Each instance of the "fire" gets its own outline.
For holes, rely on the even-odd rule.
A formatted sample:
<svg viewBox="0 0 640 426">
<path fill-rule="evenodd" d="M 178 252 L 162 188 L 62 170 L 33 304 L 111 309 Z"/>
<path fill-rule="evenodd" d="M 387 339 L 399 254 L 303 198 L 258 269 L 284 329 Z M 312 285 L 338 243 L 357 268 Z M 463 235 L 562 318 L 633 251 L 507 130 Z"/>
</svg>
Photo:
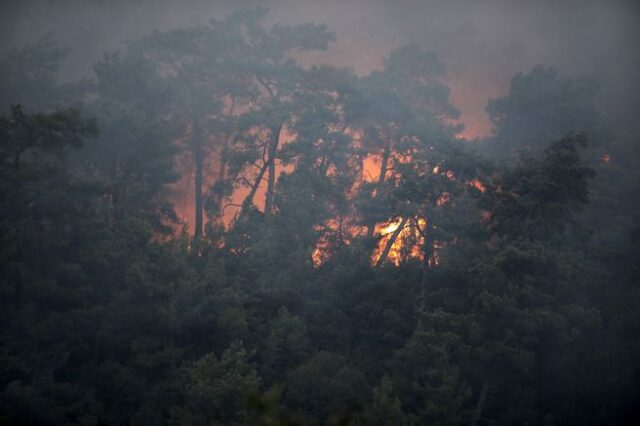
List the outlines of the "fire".
<svg viewBox="0 0 640 426">
<path fill-rule="evenodd" d="M 602 162 L 606 164 L 609 164 L 612 160 L 612 158 L 610 154 L 606 153 L 602 156 Z"/>
<path fill-rule="evenodd" d="M 423 239 L 414 222 L 408 220 L 393 243 L 387 256 L 386 260 L 397 266 L 402 262 L 411 259 L 422 259 L 422 253 L 421 246 L 423 243 Z M 379 238 L 377 246 L 370 259 L 373 265 L 377 263 L 387 244 L 394 233 L 403 222 L 403 218 L 398 218 L 385 224 L 376 225 L 375 233 Z M 421 229 L 426 227 L 426 223 L 423 219 L 419 219 L 418 224 Z"/>
<path fill-rule="evenodd" d="M 450 101 L 460 110 L 461 114 L 457 120 L 453 120 L 453 124 L 460 124 L 464 125 L 464 129 L 458 133 L 457 138 L 462 140 L 471 141 L 489 136 L 491 134 L 492 126 L 488 116 L 485 112 L 485 107 L 488 99 L 507 93 L 509 85 L 509 79 L 485 79 L 482 84 L 478 84 L 477 79 L 468 75 L 456 74 L 450 74 L 444 79 L 451 90 L 450 97 Z"/>
<path fill-rule="evenodd" d="M 180 171 L 181 176 L 179 180 L 166 186 L 165 197 L 172 204 L 179 222 L 174 228 L 178 232 L 184 227 L 192 233 L 196 214 L 195 201 L 195 164 L 191 153 L 187 150 L 183 150 L 175 159 L 175 168 Z M 245 198 L 250 192 L 250 188 L 236 180 L 234 184 L 234 189 L 230 196 L 223 200 L 221 217 L 217 218 L 226 229 L 230 227 L 240 211 L 240 207 Z M 220 150 L 216 149 L 203 161 L 203 178 L 202 191 L 204 197 L 216 181 L 220 173 Z M 257 208 L 262 211 L 267 187 L 266 178 L 259 185 L 253 201 Z M 296 134 L 285 125 L 280 135 L 279 144 L 283 146 L 296 139 Z M 276 182 L 282 173 L 289 173 L 293 170 L 293 166 L 283 164 L 278 158 L 275 162 Z M 178 146 L 184 146 L 188 140 L 186 136 L 173 141 Z M 205 211 L 203 217 L 205 226 L 212 219 Z M 234 111 L 228 110 L 229 114 L 238 114 L 238 108 Z M 225 101 L 225 108 L 229 109 L 228 101 Z M 249 181 L 256 176 L 248 176 Z M 255 170 L 249 173 L 257 174 Z M 255 129 L 260 132 L 263 129 Z"/>
<path fill-rule="evenodd" d="M 333 256 L 333 249 L 338 245 L 350 245 L 353 239 L 366 235 L 366 228 L 332 219 L 315 228 L 321 235 L 311 253 L 311 259 L 315 267 L 319 267 Z M 424 241 L 414 221 L 406 221 L 392 245 L 385 260 L 397 266 L 408 259 L 422 259 L 422 245 Z M 401 217 L 389 222 L 376 225 L 374 233 L 378 239 L 376 247 L 369 259 L 374 266 L 378 261 L 390 239 L 404 220 Z M 425 219 L 418 219 L 420 229 L 427 228 Z"/>
<path fill-rule="evenodd" d="M 323 224 L 313 227 L 320 235 L 312 252 L 311 256 L 312 262 L 315 267 L 319 267 L 332 257 L 335 253 L 335 248 L 341 246 L 350 245 L 353 239 L 366 235 L 366 228 L 362 226 L 358 226 L 351 223 L 348 218 L 342 218 L 335 219 L 329 219 Z"/>
<path fill-rule="evenodd" d="M 441 261 L 441 258 L 439 250 L 440 249 L 445 246 L 444 245 L 441 241 L 435 241 L 433 245 L 433 255 L 429 260 L 428 262 L 431 267 L 434 267 L 439 265 Z"/>
<path fill-rule="evenodd" d="M 377 232 L 381 235 L 388 235 L 392 233 L 397 229 L 400 224 L 402 220 L 399 217 L 398 219 L 387 224 L 382 226 L 381 228 L 377 229 Z"/>
<path fill-rule="evenodd" d="M 364 182 L 370 182 L 368 183 L 376 182 L 379 178 L 380 174 L 381 160 L 381 155 L 377 154 L 371 154 L 363 159 L 362 170 L 362 175 L 361 177 Z"/>
<path fill-rule="evenodd" d="M 318 241 L 312 252 L 311 258 L 314 266 L 318 267 L 325 263 L 330 257 L 329 251 L 330 245 L 330 241 L 324 234 Z"/>
<path fill-rule="evenodd" d="M 443 206 L 449 203 L 451 199 L 451 194 L 447 192 L 445 192 L 441 194 L 436 201 L 436 205 L 439 207 Z"/>
<path fill-rule="evenodd" d="M 486 189 L 485 185 L 476 178 L 470 181 L 469 180 L 469 185 L 473 186 L 476 189 L 482 193 L 483 193 L 487 190 Z"/>
<path fill-rule="evenodd" d="M 404 220 L 400 217 L 389 222 L 376 224 L 373 233 L 377 240 L 377 244 L 370 258 L 373 264 L 378 263 L 382 254 L 387 250 L 385 260 L 397 266 L 410 259 L 423 259 L 425 219 Z M 354 239 L 363 237 L 367 232 L 365 227 L 355 225 L 345 218 L 335 218 L 315 227 L 319 237 L 311 251 L 310 256 L 314 266 L 319 267 L 335 254 L 338 247 L 350 244 Z M 178 159 L 177 168 L 183 171 L 182 179 L 169 187 L 167 197 L 172 203 L 181 222 L 179 226 L 189 227 L 195 215 L 194 202 L 194 181 L 193 160 L 188 152 L 184 152 Z M 249 188 L 235 182 L 234 190 L 223 202 L 220 216 L 214 219 L 220 221 L 221 226 L 228 229 L 237 215 L 241 205 L 249 193 Z M 366 155 L 357 166 L 360 176 L 352 188 L 353 194 L 363 182 L 375 183 L 380 180 L 383 159 L 383 155 L 379 152 Z M 203 193 L 212 186 L 220 172 L 220 160 L 218 151 L 214 151 L 205 163 Z M 413 151 L 399 153 L 394 151 L 388 157 L 389 165 L 384 168 L 386 181 L 395 177 L 392 164 L 412 162 Z M 441 175 L 452 181 L 456 181 L 456 175 L 441 164 L 433 163 L 428 166 L 434 175 Z M 266 190 L 266 182 L 262 181 L 259 185 L 253 199 L 259 209 Z M 298 136 L 285 126 L 281 135 L 280 145 L 284 146 Z M 276 181 L 282 172 L 292 172 L 293 166 L 276 161 Z M 438 197 L 435 203 L 438 208 L 450 203 L 452 194 L 445 192 Z M 355 145 L 362 144 L 362 136 L 359 131 L 346 128 L 345 132 L 351 136 Z M 485 192 L 486 188 L 477 178 L 467 183 L 481 192 Z M 428 263 L 437 265 L 439 258 L 435 253 Z M 610 157 L 606 154 L 602 161 L 608 162 Z M 209 219 L 205 214 L 205 222 Z M 402 229 L 398 230 L 402 223 Z"/>
</svg>

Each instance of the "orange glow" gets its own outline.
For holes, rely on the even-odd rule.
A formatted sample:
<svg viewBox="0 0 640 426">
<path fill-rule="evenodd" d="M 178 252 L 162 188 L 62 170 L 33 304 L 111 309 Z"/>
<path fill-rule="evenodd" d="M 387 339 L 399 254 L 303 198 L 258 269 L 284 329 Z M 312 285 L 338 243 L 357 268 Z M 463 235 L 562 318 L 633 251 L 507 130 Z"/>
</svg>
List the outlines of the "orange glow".
<svg viewBox="0 0 640 426">
<path fill-rule="evenodd" d="M 363 237 L 366 233 L 366 227 L 354 225 L 346 218 L 341 218 L 340 220 L 330 219 L 321 225 L 317 225 L 313 228 L 321 234 L 312 252 L 311 257 L 314 266 L 318 267 L 322 265 L 334 255 L 335 248 L 341 245 L 349 245 L 354 238 Z"/>
<path fill-rule="evenodd" d="M 377 225 L 376 228 L 376 233 L 379 235 L 384 236 L 389 235 L 396 231 L 402 220 L 403 219 L 399 218 L 394 221 L 388 223 L 384 225 Z"/>
<path fill-rule="evenodd" d="M 371 154 L 363 159 L 362 174 L 362 180 L 365 182 L 376 182 L 379 178 L 380 174 L 381 160 L 381 156 L 377 154 Z"/>
<path fill-rule="evenodd" d="M 313 266 L 318 267 L 331 258 L 331 250 L 332 246 L 331 235 L 333 235 L 337 232 L 339 232 L 340 224 L 335 220 L 331 219 L 323 225 L 317 225 L 313 228 L 319 232 L 323 232 L 322 234 L 316 243 L 311 255 Z"/>
<path fill-rule="evenodd" d="M 354 238 L 363 237 L 366 233 L 366 227 L 353 225 L 343 222 L 341 226 L 339 221 L 332 219 L 322 225 L 316 226 L 316 230 L 322 233 L 311 254 L 311 259 L 315 267 L 321 266 L 334 255 L 333 250 L 337 245 L 349 245 Z M 409 259 L 422 259 L 422 245 L 424 241 L 414 222 L 408 221 L 398 235 L 387 255 L 386 261 L 398 266 Z M 376 225 L 374 233 L 378 239 L 376 247 L 370 257 L 371 264 L 375 265 L 379 259 L 392 235 L 402 223 L 402 217 L 390 222 Z M 423 218 L 418 220 L 421 229 L 426 228 L 426 222 Z"/>
<path fill-rule="evenodd" d="M 176 157 L 175 168 L 181 175 L 178 181 L 166 186 L 165 197 L 173 206 L 179 221 L 176 231 L 186 226 L 188 232 L 192 233 L 195 220 L 195 167 L 191 153 L 187 150 L 183 150 L 181 154 Z M 223 201 L 222 225 L 227 229 L 240 211 L 240 206 L 251 189 L 245 185 L 236 185 L 230 197 Z M 207 192 L 213 185 L 219 173 L 220 165 L 219 161 L 220 151 L 216 150 L 206 158 L 203 167 L 203 179 L 202 192 L 205 197 Z M 253 201 L 259 211 L 263 209 L 267 185 L 266 175 L 259 185 Z M 285 126 L 281 132 L 279 144 L 283 146 L 295 139 L 295 135 Z M 291 172 L 293 167 L 284 165 L 276 160 L 276 182 L 283 172 Z M 176 139 L 175 144 L 183 147 L 187 143 L 182 139 Z M 211 218 L 204 212 L 203 219 L 205 227 Z M 254 176 L 246 176 L 250 181 Z"/>
<path fill-rule="evenodd" d="M 612 161 L 612 157 L 607 153 L 605 153 L 602 157 L 602 162 L 606 164 L 608 164 Z"/>
<path fill-rule="evenodd" d="M 386 261 L 398 266 L 404 261 L 411 259 L 422 259 L 422 253 L 421 246 L 424 242 L 414 222 L 408 221 L 398 235 L 391 248 L 387 256 Z M 402 217 L 385 224 L 376 225 L 375 233 L 379 238 L 377 246 L 370 259 L 371 263 L 375 265 L 378 261 L 392 235 L 398 228 L 402 221 Z M 425 228 L 426 223 L 423 218 L 418 221 L 420 228 Z"/>
<path fill-rule="evenodd" d="M 193 161 L 187 151 L 177 157 L 176 169 L 180 171 L 182 176 L 178 182 L 167 186 L 166 199 L 173 205 L 180 222 L 178 228 L 185 227 L 192 232 L 195 219 L 194 174 Z M 489 96 L 480 89 L 462 90 L 466 83 L 452 80 L 452 102 L 460 106 L 463 113 L 462 117 L 457 123 L 464 121 L 465 129 L 456 136 L 468 140 L 489 135 L 491 126 L 483 112 L 475 115 L 468 112 L 480 99 L 484 102 Z M 414 223 L 410 223 L 401 231 L 388 256 L 389 260 L 397 265 L 404 259 L 421 257 L 420 237 Z M 240 206 L 250 191 L 247 185 L 237 183 L 229 198 L 223 201 L 223 209 L 222 217 L 218 219 L 225 228 L 229 227 L 239 212 Z M 361 182 L 373 183 L 379 180 L 382 154 L 376 153 L 363 157 L 361 163 L 353 166 L 360 169 Z M 315 266 L 322 264 L 328 257 L 329 248 L 333 242 L 331 235 L 338 233 L 338 225 L 324 224 L 325 229 L 311 255 Z M 219 152 L 215 151 L 207 159 L 203 181 L 203 195 L 212 186 L 218 176 L 219 162 Z M 372 259 L 383 251 L 386 243 L 401 221 L 397 220 L 384 224 L 376 224 L 374 234 L 379 237 L 378 244 Z M 259 186 L 253 201 L 260 211 L 263 207 L 267 183 L 265 177 Z M 432 174 L 441 174 L 451 180 L 456 180 L 455 175 L 440 164 L 431 163 Z M 224 99 L 225 115 L 240 115 L 242 108 L 233 105 L 230 99 Z M 361 130 L 350 128 L 343 131 L 353 138 L 353 144 L 357 147 L 362 144 Z M 280 147 L 295 139 L 296 135 L 285 127 L 281 134 Z M 389 167 L 394 162 L 411 162 L 411 155 L 400 156 L 397 152 L 389 157 Z M 360 231 L 353 226 L 343 225 L 341 232 L 353 239 Z M 283 172 L 290 172 L 294 168 L 276 162 L 276 182 Z M 450 202 L 452 196 L 445 192 L 436 201 L 436 206 L 444 206 Z M 482 193 L 486 191 L 485 185 L 476 178 L 467 183 Z M 609 154 L 603 154 L 602 160 L 607 165 L 612 159 Z M 389 169 L 386 177 L 393 179 L 394 173 Z M 250 171 L 246 176 L 249 182 L 255 173 Z M 176 144 L 184 146 L 185 141 L 177 140 Z M 352 193 L 358 190 L 359 182 L 352 189 Z M 206 224 L 209 219 L 205 213 L 203 218 Z"/>
<path fill-rule="evenodd" d="M 464 124 L 464 129 L 455 136 L 460 139 L 471 140 L 488 136 L 491 132 L 491 124 L 485 112 L 486 100 L 507 92 L 509 83 L 508 79 L 498 79 L 494 76 L 486 76 L 482 85 L 478 85 L 477 79 L 466 74 L 451 73 L 444 79 L 451 90 L 450 101 L 461 110 L 461 117 L 450 124 Z M 356 68 L 362 76 L 374 70 L 381 70 L 383 66 L 382 54 L 377 50 L 357 48 L 358 56 L 350 53 L 354 48 L 353 41 L 342 37 L 335 44 L 336 48 L 329 51 L 297 52 L 294 56 L 306 67 L 319 63 L 324 63 L 337 66 L 348 64 Z M 192 165 L 185 168 L 178 167 L 184 177 L 178 182 L 169 186 L 169 200 L 173 205 L 182 223 L 192 227 L 195 215 L 193 197 Z M 378 178 L 380 170 L 380 155 L 370 155 L 363 160 L 362 169 L 362 180 L 366 182 L 375 182 Z M 229 97 L 224 97 L 224 114 L 237 116 L 251 109 L 251 105 L 234 105 Z M 237 188 L 230 201 L 233 204 L 240 204 L 248 192 L 245 188 Z M 225 210 L 223 222 L 227 228 L 238 211 L 238 207 L 230 207 Z M 264 198 L 265 185 L 261 185 L 254 202 L 260 207 Z M 351 130 L 356 145 L 362 139 L 359 131 Z M 611 162 L 610 154 L 604 154 L 601 160 L 607 164 Z M 292 140 L 291 134 L 283 135 L 285 140 Z M 439 166 L 435 167 L 434 174 L 439 173 Z M 482 192 L 485 191 L 473 183 L 475 187 Z M 207 185 L 214 180 L 210 177 Z M 387 51 L 392 47 L 386 46 Z M 280 175 L 281 170 L 276 174 Z"/>
<path fill-rule="evenodd" d="M 472 128 L 467 128 L 467 124 L 465 123 L 465 127 L 462 131 L 457 133 L 454 137 L 459 140 L 466 141 L 473 141 L 484 138 L 489 134 L 489 130 L 485 128 L 484 120 L 479 119 L 477 123 L 474 123 Z M 462 124 L 459 120 L 451 121 L 451 124 Z"/>
<path fill-rule="evenodd" d="M 483 193 L 487 190 L 486 189 L 485 185 L 476 178 L 470 181 L 469 180 L 469 185 L 473 186 L 476 189 L 482 193 Z"/>
<path fill-rule="evenodd" d="M 481 76 L 483 83 L 478 85 L 478 75 L 466 73 L 451 73 L 444 79 L 451 90 L 450 100 L 461 112 L 460 118 L 452 122 L 452 124 L 464 124 L 464 129 L 456 135 L 458 139 L 462 139 L 470 141 L 480 138 L 486 137 L 491 134 L 491 123 L 488 116 L 485 111 L 487 100 L 507 93 L 509 86 L 509 79 L 505 79 L 498 75 L 489 75 Z"/>
<path fill-rule="evenodd" d="M 443 192 L 445 193 L 440 194 L 436 201 L 436 205 L 440 207 L 445 205 L 449 203 L 451 198 L 451 194 L 447 192 Z"/>
<path fill-rule="evenodd" d="M 316 267 L 320 266 L 330 259 L 330 242 L 325 233 L 318 241 L 312 252 L 311 256 L 313 265 Z"/>
<path fill-rule="evenodd" d="M 439 265 L 441 261 L 441 257 L 439 251 L 440 248 L 444 247 L 444 244 L 440 241 L 435 241 L 433 245 L 433 255 L 429 260 L 429 264 L 432 268 Z"/>
</svg>

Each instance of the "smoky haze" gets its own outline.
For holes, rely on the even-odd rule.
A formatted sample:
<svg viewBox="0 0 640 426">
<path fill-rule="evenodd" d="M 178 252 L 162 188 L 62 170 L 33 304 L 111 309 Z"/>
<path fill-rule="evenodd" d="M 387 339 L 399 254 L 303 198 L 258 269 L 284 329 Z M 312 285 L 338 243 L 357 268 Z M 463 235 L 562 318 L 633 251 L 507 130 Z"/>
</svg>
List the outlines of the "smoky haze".
<svg viewBox="0 0 640 426">
<path fill-rule="evenodd" d="M 0 424 L 31 425 L 355 425 L 640 425 L 640 181 L 640 2 L 616 0 L 394 0 L 0 0 L 0 397 Z"/>
<path fill-rule="evenodd" d="M 268 21 L 286 23 L 312 22 L 325 24 L 338 36 L 327 52 L 314 52 L 301 57 L 303 64 L 322 63 L 352 68 L 361 75 L 382 67 L 382 59 L 391 49 L 410 43 L 434 51 L 445 65 L 454 103 L 462 112 L 461 120 L 467 128 L 466 136 L 485 136 L 491 129 L 484 110 L 487 99 L 505 94 L 511 77 L 518 72 L 526 72 L 538 64 L 555 66 L 563 73 L 587 75 L 603 84 L 602 100 L 611 119 L 616 121 L 621 134 L 631 133 L 626 127 L 634 121 L 628 112 L 638 105 L 640 58 L 638 43 L 640 39 L 640 7 L 637 2 L 585 0 L 518 2 L 503 0 L 465 1 L 374 0 L 358 1 L 322 0 L 222 1 L 189 0 L 181 1 L 160 0 L 102 1 L 95 0 L 25 1 L 8 1 L 3 5 L 0 38 L 3 51 L 29 43 L 48 33 L 54 34 L 61 44 L 73 49 L 62 71 L 62 78 L 73 79 L 90 74 L 94 62 L 105 52 L 121 48 L 126 41 L 157 31 L 207 23 L 210 18 L 222 18 L 231 11 L 246 7 L 265 6 L 270 9 Z"/>
</svg>

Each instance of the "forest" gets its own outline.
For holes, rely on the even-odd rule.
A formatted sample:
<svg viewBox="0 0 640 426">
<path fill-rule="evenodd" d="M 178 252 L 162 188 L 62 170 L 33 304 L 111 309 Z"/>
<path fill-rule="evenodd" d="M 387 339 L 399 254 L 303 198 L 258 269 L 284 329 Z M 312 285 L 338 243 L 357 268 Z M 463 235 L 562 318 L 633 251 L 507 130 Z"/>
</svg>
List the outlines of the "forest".
<svg viewBox="0 0 640 426">
<path fill-rule="evenodd" d="M 505 91 L 485 103 L 491 132 L 480 137 L 467 137 L 448 83 L 446 62 L 430 49 L 410 42 L 390 49 L 379 68 L 361 74 L 348 67 L 310 62 L 307 55 L 329 51 L 340 36 L 323 23 L 274 23 L 266 7 L 240 9 L 193 26 L 148 32 L 101 56 L 86 77 L 69 79 L 59 72 L 71 51 L 51 34 L 3 52 L 0 71 L 0 425 L 387 425 L 633 425 L 640 417 L 640 140 L 618 129 L 599 100 L 604 86 L 588 76 L 564 73 L 552 65 L 537 65 L 512 75 Z"/>
</svg>

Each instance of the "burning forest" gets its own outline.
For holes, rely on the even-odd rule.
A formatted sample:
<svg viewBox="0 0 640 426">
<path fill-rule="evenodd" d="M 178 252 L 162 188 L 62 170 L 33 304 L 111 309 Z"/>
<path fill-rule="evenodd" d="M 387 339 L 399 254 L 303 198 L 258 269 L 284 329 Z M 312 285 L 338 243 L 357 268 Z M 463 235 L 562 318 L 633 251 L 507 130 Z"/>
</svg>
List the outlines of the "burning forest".
<svg viewBox="0 0 640 426">
<path fill-rule="evenodd" d="M 499 0 L 481 2 L 290 1 L 244 2 L 189 0 L 181 7 L 167 1 L 114 2 L 113 9 L 98 1 L 10 2 L 0 50 L 0 233 L 1 237 L 0 424 L 288 425 L 635 424 L 640 418 L 640 314 L 640 174 L 638 53 L 634 48 L 640 21 L 640 9 L 631 2 L 567 2 L 518 5 Z"/>
</svg>

